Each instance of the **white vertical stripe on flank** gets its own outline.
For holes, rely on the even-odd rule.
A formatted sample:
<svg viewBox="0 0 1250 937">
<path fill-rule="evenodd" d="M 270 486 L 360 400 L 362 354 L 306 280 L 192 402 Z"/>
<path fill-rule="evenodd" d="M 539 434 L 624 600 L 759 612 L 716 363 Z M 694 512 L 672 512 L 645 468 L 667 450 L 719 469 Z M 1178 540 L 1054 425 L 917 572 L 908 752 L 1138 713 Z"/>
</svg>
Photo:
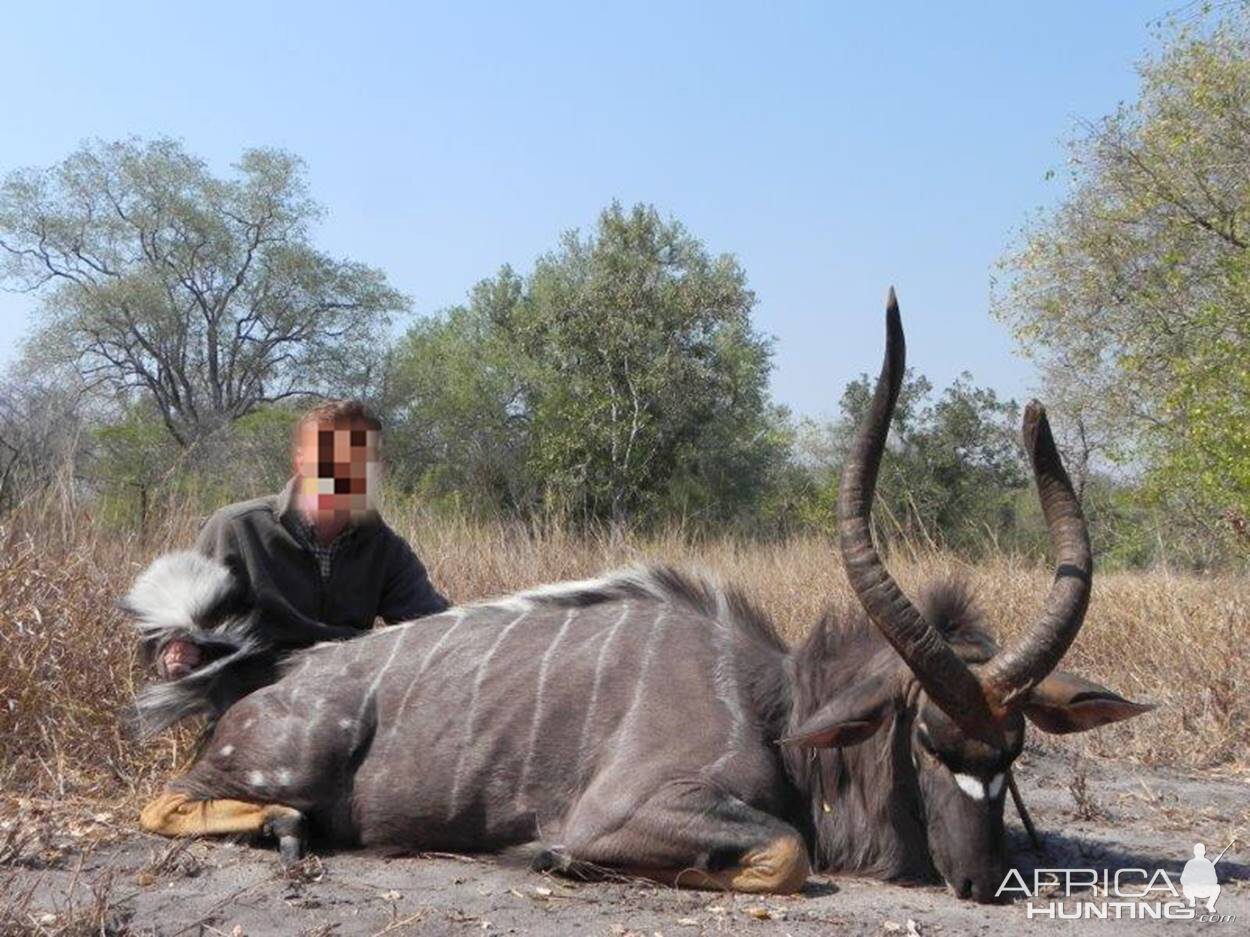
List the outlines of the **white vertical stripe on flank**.
<svg viewBox="0 0 1250 937">
<path fill-rule="evenodd" d="M 398 631 L 395 635 L 392 649 L 385 662 L 379 669 L 362 698 L 356 718 L 356 724 L 354 728 L 352 750 L 354 751 L 362 729 L 364 717 L 367 709 L 374 699 L 386 672 L 394 661 L 409 631 Z"/>
<path fill-rule="evenodd" d="M 622 743 L 626 743 L 631 732 L 644 696 L 646 680 L 665 630 L 661 625 L 669 609 L 662 605 L 653 623 L 636 683 L 632 700 L 624 718 L 620 736 Z"/>
<path fill-rule="evenodd" d="M 734 633 L 722 610 L 722 616 L 716 623 L 715 633 L 716 655 L 713 678 L 716 695 L 729 713 L 730 725 L 726 743 L 726 751 L 707 769 L 712 773 L 718 771 L 742 746 L 746 722 L 746 716 L 742 707 L 734 661 Z"/>
<path fill-rule="evenodd" d="M 568 609 L 563 623 L 542 658 L 539 668 L 537 690 L 525 759 L 516 793 L 518 802 L 523 798 L 532 762 L 535 747 L 537 743 L 544 705 L 544 695 L 550 664 L 554 651 L 564 637 L 579 609 L 575 606 Z"/>
<path fill-rule="evenodd" d="M 422 674 L 434 655 L 460 626 L 468 616 L 468 609 L 458 609 L 455 613 L 455 622 L 450 627 L 446 628 L 424 657 L 402 697 L 393 719 L 392 724 L 387 736 L 389 742 L 397 733 L 402 721 L 402 716 L 411 695 L 418 685 Z"/>
<path fill-rule="evenodd" d="M 462 784 L 465 758 L 474 748 L 472 744 L 475 714 L 480 702 L 481 690 L 490 662 L 512 629 L 529 614 L 532 608 L 527 608 L 502 630 L 478 665 L 475 677 L 469 709 L 465 721 L 465 731 L 455 772 L 451 794 L 449 816 L 454 816 L 459 807 L 459 795 Z"/>
<path fill-rule="evenodd" d="M 621 615 L 608 632 L 599 650 L 591 692 L 584 717 L 578 748 L 577 767 L 579 778 L 581 777 L 588 754 L 589 738 L 597 705 L 608 648 L 628 616 L 631 609 L 629 601 L 623 601 Z"/>
</svg>

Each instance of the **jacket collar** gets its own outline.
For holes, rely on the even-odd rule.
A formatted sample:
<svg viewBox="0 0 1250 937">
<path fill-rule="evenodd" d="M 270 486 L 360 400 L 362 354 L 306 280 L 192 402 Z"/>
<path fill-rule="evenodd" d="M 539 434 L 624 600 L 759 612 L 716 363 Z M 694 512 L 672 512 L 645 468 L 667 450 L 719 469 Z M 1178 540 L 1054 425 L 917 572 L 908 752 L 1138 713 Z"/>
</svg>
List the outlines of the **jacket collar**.
<svg viewBox="0 0 1250 937">
<path fill-rule="evenodd" d="M 299 506 L 298 486 L 299 476 L 292 476 L 277 497 L 276 514 L 281 524 L 298 540 L 301 536 L 301 522 L 303 518 Z M 354 531 L 357 536 L 370 536 L 381 527 L 381 518 L 376 510 L 371 510 L 362 517 L 351 521 L 346 529 Z"/>
</svg>

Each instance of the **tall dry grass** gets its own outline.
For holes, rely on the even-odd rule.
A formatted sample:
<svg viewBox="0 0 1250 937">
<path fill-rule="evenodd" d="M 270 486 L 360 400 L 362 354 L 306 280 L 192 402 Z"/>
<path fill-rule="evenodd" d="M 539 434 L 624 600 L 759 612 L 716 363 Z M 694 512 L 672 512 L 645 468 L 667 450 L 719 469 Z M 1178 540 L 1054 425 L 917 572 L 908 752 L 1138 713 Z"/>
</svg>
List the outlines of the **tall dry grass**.
<svg viewBox="0 0 1250 937">
<path fill-rule="evenodd" d="M 144 794 L 184 763 L 192 747 L 186 730 L 142 745 L 128 740 L 117 718 L 144 678 L 131 634 L 114 603 L 145 564 L 159 552 L 190 543 L 199 519 L 185 506 L 166 505 L 159 524 L 144 537 L 105 530 L 85 513 L 51 502 L 25 507 L 0 525 L 0 794 L 124 801 Z M 1245 646 L 1246 623 L 1250 617 L 1250 581 L 1241 576 L 1199 578 L 1159 572 L 1098 575 L 1085 628 L 1064 665 L 1131 697 L 1160 703 L 1159 711 L 1126 723 L 1056 743 L 1091 753 L 1183 768 L 1243 772 L 1250 769 L 1250 659 Z M 706 572 L 739 586 L 771 612 L 781 631 L 791 640 L 801 638 L 831 599 L 849 595 L 831 543 L 815 536 L 764 544 L 731 539 L 694 539 L 677 532 L 643 538 L 626 533 L 579 537 L 561 528 L 437 519 L 414 508 L 389 514 L 392 524 L 412 542 L 440 588 L 462 602 L 546 581 L 582 577 L 626 563 L 652 559 Z M 1035 564 L 1003 557 L 973 565 L 929 549 L 897 550 L 890 564 L 904 588 L 913 589 L 931 576 L 960 575 L 971 581 L 1000 638 L 1009 638 L 1032 621 L 1046 592 L 1051 572 Z"/>
</svg>

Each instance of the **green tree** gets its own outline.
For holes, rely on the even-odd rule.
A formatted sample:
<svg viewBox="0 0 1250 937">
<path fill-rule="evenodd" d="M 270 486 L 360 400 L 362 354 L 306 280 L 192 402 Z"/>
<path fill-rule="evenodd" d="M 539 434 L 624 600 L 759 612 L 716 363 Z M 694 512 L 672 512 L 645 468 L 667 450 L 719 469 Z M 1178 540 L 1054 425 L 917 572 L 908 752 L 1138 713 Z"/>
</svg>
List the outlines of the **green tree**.
<svg viewBox="0 0 1250 937">
<path fill-rule="evenodd" d="M 452 497 L 467 507 L 529 512 L 541 498 L 541 491 L 530 469 L 532 416 L 529 372 L 533 367 L 502 326 L 523 294 L 523 282 L 506 266 L 494 278 L 483 281 L 471 289 L 468 304 L 416 322 L 397 345 L 388 376 L 387 459 L 391 475 L 403 485 L 416 485 L 427 495 Z"/>
<path fill-rule="evenodd" d="M 377 269 L 322 254 L 310 244 L 310 227 L 322 211 L 308 194 L 301 160 L 278 149 L 245 150 L 231 178 L 218 177 L 173 139 L 88 144 L 52 167 L 11 172 L 0 185 L 0 281 L 8 287 L 42 294 L 42 321 L 30 348 L 55 361 L 72 362 L 86 379 L 124 395 L 137 389 L 153 406 L 176 443 L 185 447 L 265 404 L 305 394 L 335 393 L 367 384 L 375 374 L 376 343 L 390 316 L 408 303 Z"/>
<path fill-rule="evenodd" d="M 1008 279 L 995 293 L 994 314 L 1011 324 L 1023 350 L 1042 362 L 1050 397 L 1089 420 L 1090 429 L 1113 441 L 1106 454 L 1145 471 L 1153 495 L 1210 530 L 1224 517 L 1236 522 L 1250 513 L 1250 192 L 1250 13 L 1241 4 L 1221 22 L 1170 27 L 1162 51 L 1141 64 L 1141 95 L 1073 140 L 1069 191 L 1058 206 L 1032 220 L 1000 263 Z"/>
<path fill-rule="evenodd" d="M 700 520 L 722 519 L 757 501 L 785 448 L 784 416 L 769 404 L 766 389 L 772 345 L 753 330 L 749 316 L 755 300 L 739 264 L 729 255 L 714 257 L 679 222 L 663 220 L 653 207 L 638 205 L 627 211 L 615 203 L 603 211 L 592 236 L 571 232 L 522 279 L 508 268 L 473 289 L 468 304 L 411 329 L 397 352 L 394 368 L 397 408 L 424 432 L 433 451 L 424 462 L 462 479 L 473 472 L 472 487 L 509 504 L 554 507 L 582 518 L 616 521 L 645 514 L 678 513 Z"/>
<path fill-rule="evenodd" d="M 993 390 L 975 386 L 966 371 L 934 399 L 930 380 L 909 370 L 904 378 L 887 443 L 889 455 L 883 462 L 877 487 L 878 507 L 876 518 L 882 534 L 974 552 L 990 547 L 1026 547 L 1027 535 L 1020 522 L 1020 495 L 1026 487 L 1023 454 L 1018 438 L 1019 409 L 1013 400 L 1001 400 Z M 811 467 L 823 480 L 809 517 L 824 526 L 832 528 L 841 469 L 855 430 L 871 400 L 873 384 L 866 374 L 846 386 L 840 402 L 841 420 L 831 425 L 806 424 L 805 434 Z"/>
</svg>

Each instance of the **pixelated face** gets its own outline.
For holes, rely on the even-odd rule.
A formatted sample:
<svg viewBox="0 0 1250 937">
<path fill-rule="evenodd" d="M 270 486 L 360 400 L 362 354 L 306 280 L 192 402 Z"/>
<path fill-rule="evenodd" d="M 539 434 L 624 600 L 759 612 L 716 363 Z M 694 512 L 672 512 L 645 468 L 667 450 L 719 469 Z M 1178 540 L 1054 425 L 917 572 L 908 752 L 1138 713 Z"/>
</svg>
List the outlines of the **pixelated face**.
<svg viewBox="0 0 1250 937">
<path fill-rule="evenodd" d="M 356 517 L 373 509 L 373 494 L 379 481 L 380 467 L 378 432 L 358 422 L 321 422 L 307 421 L 298 431 L 295 452 L 295 459 L 305 506 L 320 511 L 346 512 L 351 516 Z"/>
</svg>

